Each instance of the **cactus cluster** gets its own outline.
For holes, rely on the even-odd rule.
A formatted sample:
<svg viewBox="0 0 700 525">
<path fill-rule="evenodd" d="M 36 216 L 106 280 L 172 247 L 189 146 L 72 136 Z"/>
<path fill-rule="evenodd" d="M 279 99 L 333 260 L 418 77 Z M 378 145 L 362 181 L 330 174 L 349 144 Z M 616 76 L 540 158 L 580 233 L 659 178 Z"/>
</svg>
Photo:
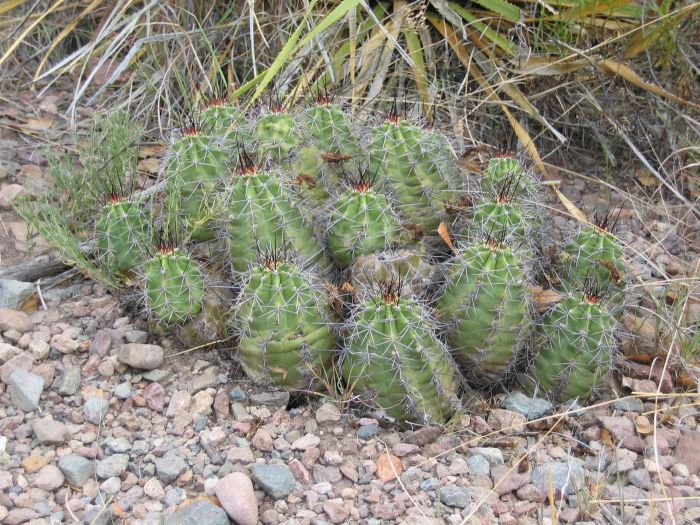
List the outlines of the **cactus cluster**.
<svg viewBox="0 0 700 525">
<path fill-rule="evenodd" d="M 480 174 L 469 174 L 461 167 L 447 137 L 400 116 L 395 106 L 384 118 L 353 117 L 326 92 L 302 109 L 271 102 L 246 113 L 224 97 L 210 98 L 196 120 L 192 118 L 170 142 L 157 190 L 149 200 L 111 195 L 95 218 L 96 263 L 118 274 L 130 274 L 127 285 L 140 287 L 147 310 L 158 322 L 191 337 L 197 326 L 215 325 L 238 341 L 235 356 L 251 379 L 301 390 L 345 388 L 349 397 L 398 420 L 444 423 L 459 410 L 459 394 L 471 387 L 520 386 L 561 399 L 587 396 L 598 387 L 615 348 L 616 315 L 624 304 L 624 269 L 621 249 L 608 219 L 581 228 L 561 250 L 548 276 L 564 298 L 547 312 L 538 313 L 533 303 L 532 286 L 544 282 L 542 259 L 543 191 L 537 179 L 514 156 L 500 155 L 490 159 Z M 225 282 L 231 298 L 206 299 Z M 156 237 L 172 238 L 173 231 L 182 242 L 159 242 Z"/>
</svg>

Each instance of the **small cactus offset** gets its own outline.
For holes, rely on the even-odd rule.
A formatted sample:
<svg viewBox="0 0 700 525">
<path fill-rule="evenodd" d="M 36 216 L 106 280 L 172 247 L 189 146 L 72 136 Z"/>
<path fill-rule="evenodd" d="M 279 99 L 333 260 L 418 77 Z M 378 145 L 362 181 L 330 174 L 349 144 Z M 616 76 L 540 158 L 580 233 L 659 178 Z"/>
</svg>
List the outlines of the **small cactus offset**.
<svg viewBox="0 0 700 525">
<path fill-rule="evenodd" d="M 245 271 L 258 260 L 259 252 L 267 253 L 278 248 L 286 247 L 296 256 L 307 262 L 316 263 L 323 272 L 331 273 L 330 264 L 326 260 L 322 247 L 316 240 L 312 231 L 305 223 L 298 207 L 294 201 L 292 192 L 286 186 L 279 172 L 259 168 L 244 150 L 239 149 L 239 170 L 232 178 L 227 204 L 229 216 L 227 226 L 229 254 L 233 268 L 238 271 Z"/>
<path fill-rule="evenodd" d="M 439 318 L 448 325 L 447 339 L 457 360 L 470 369 L 470 379 L 493 384 L 505 381 L 514 371 L 521 353 L 526 344 L 531 322 L 531 312 L 526 261 L 519 252 L 513 250 L 500 238 L 490 238 L 483 242 L 459 249 L 447 272 L 445 288 L 437 304 Z"/>
<path fill-rule="evenodd" d="M 112 195 L 100 211 L 98 215 L 95 230 L 97 254 L 106 266 L 116 271 L 123 272 L 135 269 L 138 265 L 142 263 L 144 258 L 143 245 L 149 241 L 147 233 L 149 229 L 143 212 L 137 203 L 118 195 Z"/>
<path fill-rule="evenodd" d="M 615 348 L 615 335 L 616 321 L 592 286 L 589 290 L 571 295 L 557 305 L 546 315 L 537 330 L 536 346 L 539 350 L 529 375 L 522 382 L 528 391 L 549 397 L 561 402 L 575 398 L 586 400 L 600 387 L 603 377 L 610 368 Z"/>
<path fill-rule="evenodd" d="M 351 130 L 350 119 L 340 106 L 334 103 L 329 95 L 325 93 L 317 96 L 315 104 L 304 112 L 305 126 L 313 144 L 321 154 L 336 156 L 341 155 L 354 157 L 359 154 L 359 148 Z"/>
<path fill-rule="evenodd" d="M 596 220 L 594 225 L 584 226 L 581 230 L 562 250 L 561 257 L 563 269 L 562 274 L 562 288 L 567 291 L 572 292 L 580 290 L 591 280 L 593 286 L 604 292 L 606 304 L 616 317 L 620 317 L 624 308 L 625 296 L 625 269 L 623 259 L 623 247 L 612 233 L 613 226 L 610 216 L 606 216 L 600 220 Z"/>
<path fill-rule="evenodd" d="M 356 178 L 349 178 L 349 189 L 338 198 L 331 212 L 327 237 L 327 247 L 335 263 L 342 268 L 349 266 L 359 256 L 383 250 L 399 242 L 400 225 L 387 199 L 373 189 L 373 178 L 365 171 L 361 171 Z"/>
<path fill-rule="evenodd" d="M 205 291 L 204 277 L 198 263 L 171 243 L 166 242 L 157 247 L 155 256 L 144 265 L 144 288 L 147 308 L 152 312 L 162 321 L 167 324 L 177 324 L 182 323 L 202 312 L 202 302 Z"/>
<path fill-rule="evenodd" d="M 296 266 L 280 259 L 276 253 L 263 257 L 261 263 L 249 272 L 235 310 L 234 327 L 239 335 L 240 361 L 248 376 L 259 381 L 299 389 L 314 389 L 322 383 L 331 381 L 336 345 L 336 337 L 328 320 L 328 313 L 322 303 L 320 290 L 312 286 L 311 279 Z"/>
<path fill-rule="evenodd" d="M 433 333 L 433 323 L 425 307 L 413 300 L 399 296 L 399 285 L 391 282 L 383 285 L 382 292 L 357 306 L 351 318 L 348 329 L 350 334 L 344 347 L 341 367 L 346 386 L 353 394 L 360 395 L 369 406 L 383 410 L 390 416 L 398 420 L 419 422 L 425 424 L 444 423 L 452 416 L 459 405 L 457 394 L 460 383 L 460 377 L 446 349 Z"/>
</svg>

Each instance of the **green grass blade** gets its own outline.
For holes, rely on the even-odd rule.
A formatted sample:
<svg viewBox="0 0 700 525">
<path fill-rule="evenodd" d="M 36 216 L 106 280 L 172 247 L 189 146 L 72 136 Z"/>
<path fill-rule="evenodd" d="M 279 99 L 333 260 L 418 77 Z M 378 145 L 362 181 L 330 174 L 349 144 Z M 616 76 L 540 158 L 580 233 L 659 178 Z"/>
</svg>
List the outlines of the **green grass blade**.
<svg viewBox="0 0 700 525">
<path fill-rule="evenodd" d="M 489 10 L 494 12 L 511 22 L 516 23 L 520 21 L 521 12 L 518 7 L 505 0 L 475 0 L 476 3 Z M 450 7 L 454 9 L 454 5 Z"/>
</svg>

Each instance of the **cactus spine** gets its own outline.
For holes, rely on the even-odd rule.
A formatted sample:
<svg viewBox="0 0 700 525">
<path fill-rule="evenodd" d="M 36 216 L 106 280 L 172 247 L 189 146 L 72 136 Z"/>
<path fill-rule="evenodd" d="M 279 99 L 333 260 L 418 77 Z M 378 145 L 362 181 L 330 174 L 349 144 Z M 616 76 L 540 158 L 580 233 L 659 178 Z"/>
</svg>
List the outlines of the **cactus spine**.
<svg viewBox="0 0 700 525">
<path fill-rule="evenodd" d="M 320 292 L 312 287 L 308 278 L 294 265 L 280 261 L 273 254 L 252 270 L 248 276 L 236 308 L 235 325 L 240 334 L 239 346 L 241 363 L 248 376 L 256 380 L 294 388 L 312 388 L 320 381 L 330 381 L 336 343 L 336 337 L 327 320 L 327 314 L 319 299 Z"/>
<path fill-rule="evenodd" d="M 413 300 L 399 297 L 395 285 L 389 284 L 378 297 L 365 301 L 358 306 L 351 319 L 350 334 L 344 351 L 341 369 L 348 388 L 353 392 L 364 396 L 369 404 L 384 410 L 389 415 L 399 420 L 417 421 L 423 423 L 445 423 L 455 411 L 459 376 L 445 349 L 432 331 L 432 324 L 424 307 Z"/>
</svg>

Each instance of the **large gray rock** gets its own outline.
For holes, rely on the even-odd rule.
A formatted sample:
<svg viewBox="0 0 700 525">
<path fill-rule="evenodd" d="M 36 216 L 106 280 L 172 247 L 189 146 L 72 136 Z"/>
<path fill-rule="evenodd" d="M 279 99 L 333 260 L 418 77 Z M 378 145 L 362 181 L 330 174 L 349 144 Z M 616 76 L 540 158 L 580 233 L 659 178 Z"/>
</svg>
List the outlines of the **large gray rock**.
<svg viewBox="0 0 700 525">
<path fill-rule="evenodd" d="M 96 474 L 99 479 L 107 479 L 111 477 L 120 476 L 128 467 L 129 456 L 126 454 L 115 454 L 100 461 L 96 464 L 95 471 Z"/>
<path fill-rule="evenodd" d="M 157 459 L 155 463 L 156 467 L 156 472 L 158 479 L 167 484 L 174 482 L 187 468 L 187 464 L 183 458 L 177 454 L 169 454 Z"/>
<path fill-rule="evenodd" d="M 251 466 L 252 477 L 256 484 L 267 494 L 271 497 L 276 500 L 285 498 L 294 488 L 296 483 L 292 474 L 286 465 L 274 464 L 265 464 L 257 463 Z"/>
<path fill-rule="evenodd" d="M 164 525 L 226 525 L 230 523 L 226 512 L 220 507 L 206 500 L 198 500 L 171 514 L 165 515 Z"/>
<path fill-rule="evenodd" d="M 515 390 L 504 399 L 504 408 L 508 410 L 520 413 L 529 420 L 538 419 L 549 413 L 553 410 L 553 405 L 548 400 L 529 396 Z"/>
<path fill-rule="evenodd" d="M 8 279 L 0 279 L 0 308 L 17 309 L 29 297 L 34 293 L 35 285 L 32 283 Z"/>
<path fill-rule="evenodd" d="M 128 343 L 121 346 L 118 353 L 118 357 L 119 361 L 134 368 L 146 370 L 152 370 L 157 368 L 163 364 L 164 360 L 164 352 L 163 348 L 157 345 L 134 343 Z"/>
<path fill-rule="evenodd" d="M 107 400 L 101 397 L 97 396 L 88 399 L 83 405 L 83 412 L 86 420 L 96 425 L 99 424 L 102 419 L 109 409 L 109 404 Z"/>
<path fill-rule="evenodd" d="M 81 487 L 89 480 L 93 473 L 93 465 L 91 461 L 77 454 L 68 454 L 60 458 L 58 465 L 59 468 L 65 477 L 66 481 L 71 485 L 75 487 Z"/>
<path fill-rule="evenodd" d="M 54 445 L 62 444 L 65 441 L 68 431 L 65 425 L 58 421 L 46 417 L 41 419 L 35 419 L 32 423 L 32 429 L 39 444 Z"/>
<path fill-rule="evenodd" d="M 21 369 L 17 369 L 11 375 L 9 379 L 9 391 L 11 400 L 17 409 L 27 412 L 31 412 L 36 410 L 44 385 L 44 379 L 40 376 Z"/>
<path fill-rule="evenodd" d="M 554 461 L 548 462 L 535 468 L 532 472 L 531 483 L 537 487 L 544 494 L 549 494 L 550 478 L 553 489 L 558 489 L 562 494 L 569 495 L 580 489 L 584 486 L 585 478 L 585 472 L 579 460 L 572 460 L 568 462 Z"/>
<path fill-rule="evenodd" d="M 466 487 L 462 487 L 453 485 L 448 485 L 439 490 L 439 497 L 441 502 L 445 505 L 452 507 L 464 508 L 468 506 L 471 500 L 471 496 L 469 491 Z"/>
</svg>

